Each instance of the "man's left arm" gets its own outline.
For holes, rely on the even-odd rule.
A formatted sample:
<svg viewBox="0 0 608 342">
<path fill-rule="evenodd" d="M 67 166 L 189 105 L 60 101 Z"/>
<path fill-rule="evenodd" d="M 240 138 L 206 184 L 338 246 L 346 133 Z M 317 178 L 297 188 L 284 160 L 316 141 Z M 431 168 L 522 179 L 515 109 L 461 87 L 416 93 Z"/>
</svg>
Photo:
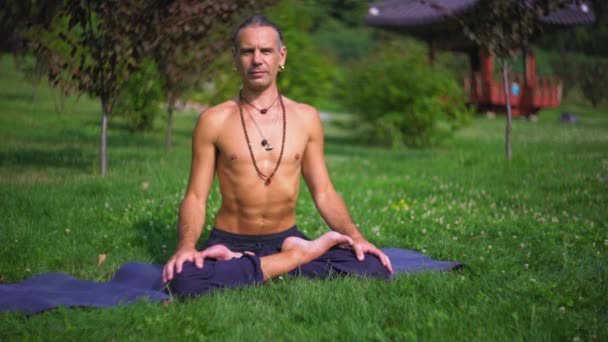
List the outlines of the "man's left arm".
<svg viewBox="0 0 608 342">
<path fill-rule="evenodd" d="M 344 202 L 335 189 L 329 176 L 324 157 L 324 143 L 323 128 L 318 114 L 315 109 L 315 113 L 309 121 L 308 124 L 310 135 L 302 160 L 302 173 L 312 196 L 314 202 L 321 216 L 331 229 L 343 234 L 347 235 L 353 239 L 353 249 L 358 260 L 364 260 L 364 253 L 369 253 L 377 256 L 383 265 L 392 273 L 392 267 L 389 258 L 373 244 L 366 240 L 353 221 L 348 211 Z"/>
</svg>

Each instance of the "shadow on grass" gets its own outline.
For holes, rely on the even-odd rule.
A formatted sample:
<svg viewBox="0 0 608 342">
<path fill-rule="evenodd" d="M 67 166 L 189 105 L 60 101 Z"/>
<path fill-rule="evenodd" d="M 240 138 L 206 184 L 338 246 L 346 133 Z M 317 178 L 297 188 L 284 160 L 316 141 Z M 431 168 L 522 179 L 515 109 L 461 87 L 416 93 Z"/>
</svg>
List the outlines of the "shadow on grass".
<svg viewBox="0 0 608 342">
<path fill-rule="evenodd" d="M 0 151 L 0 165 L 7 166 L 26 166 L 49 167 L 74 168 L 74 169 L 85 170 L 90 166 L 91 162 L 90 156 L 85 156 L 80 149 L 72 148 L 66 148 L 53 151 L 37 149 L 22 149 L 6 151 Z"/>
<path fill-rule="evenodd" d="M 422 149 L 412 149 L 406 148 L 399 150 L 394 150 L 389 147 L 371 144 L 354 136 L 325 136 L 326 145 L 325 150 L 326 155 L 332 155 L 344 157 L 355 157 L 376 160 L 386 160 L 387 158 L 392 160 L 399 159 L 413 159 L 429 158 L 433 155 L 428 150 Z"/>
<path fill-rule="evenodd" d="M 32 94 L 24 93 L 18 92 L 20 93 L 0 93 L 0 101 L 7 100 L 5 101 L 26 102 L 33 102 L 33 96 Z"/>
<path fill-rule="evenodd" d="M 147 250 L 155 263 L 165 263 L 170 258 L 174 251 L 177 241 L 176 231 L 164 229 L 167 223 L 166 222 L 152 221 L 141 221 L 136 223 L 135 223 L 133 227 L 137 233 L 137 235 L 135 243 L 144 246 Z"/>
<path fill-rule="evenodd" d="M 172 256 L 176 249 L 177 243 L 177 233 L 174 227 L 169 222 L 159 221 L 141 221 L 136 223 L 133 227 L 137 233 L 137 237 L 135 243 L 142 245 L 147 249 L 154 262 L 163 264 Z M 198 242 L 197 246 L 198 250 L 208 238 L 210 231 L 204 229 Z M 167 225 L 171 225 L 171 229 L 166 229 Z"/>
</svg>

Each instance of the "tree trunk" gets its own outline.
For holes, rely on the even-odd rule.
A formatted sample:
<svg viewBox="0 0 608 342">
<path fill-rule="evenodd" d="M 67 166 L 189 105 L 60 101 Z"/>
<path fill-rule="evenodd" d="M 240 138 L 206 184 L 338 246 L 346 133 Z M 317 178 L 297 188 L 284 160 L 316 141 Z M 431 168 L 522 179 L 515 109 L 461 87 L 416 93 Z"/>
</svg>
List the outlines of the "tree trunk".
<svg viewBox="0 0 608 342">
<path fill-rule="evenodd" d="M 60 115 L 64 113 L 65 104 L 66 96 L 67 96 L 63 85 L 62 87 L 61 85 L 57 87 L 57 95 L 54 99 L 54 106 L 55 112 L 59 114 Z"/>
<path fill-rule="evenodd" d="M 435 45 L 433 40 L 432 38 L 428 40 L 428 59 L 429 65 L 434 66 L 435 62 Z"/>
<path fill-rule="evenodd" d="M 172 134 L 173 118 L 173 114 L 176 98 L 171 93 L 168 97 L 168 105 L 167 128 L 166 143 L 166 147 L 167 151 L 171 151 L 172 147 Z"/>
<path fill-rule="evenodd" d="M 101 136 L 100 157 L 100 161 L 101 173 L 102 177 L 106 177 L 107 167 L 107 156 L 106 152 L 107 140 L 107 128 L 109 112 L 109 99 L 102 97 L 102 109 Z"/>
<path fill-rule="evenodd" d="M 508 74 L 509 70 L 508 62 L 504 57 L 502 60 L 502 67 L 504 88 L 505 98 L 507 113 L 506 138 L 506 154 L 507 160 L 511 160 L 512 153 L 511 144 L 512 117 L 511 109 L 510 96 L 510 83 Z"/>
<path fill-rule="evenodd" d="M 42 57 L 38 56 L 36 56 L 36 62 L 34 70 L 33 81 L 32 103 L 35 103 L 37 99 L 38 95 L 38 91 L 40 82 L 42 77 L 43 67 Z"/>
</svg>

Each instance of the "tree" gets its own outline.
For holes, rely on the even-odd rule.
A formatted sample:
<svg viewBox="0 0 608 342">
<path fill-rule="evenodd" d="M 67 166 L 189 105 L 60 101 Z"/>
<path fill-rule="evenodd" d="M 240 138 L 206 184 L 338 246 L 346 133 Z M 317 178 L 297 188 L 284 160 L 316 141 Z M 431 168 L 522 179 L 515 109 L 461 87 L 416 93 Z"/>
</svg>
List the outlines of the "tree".
<svg viewBox="0 0 608 342">
<path fill-rule="evenodd" d="M 162 78 L 164 90 L 167 101 L 167 128 L 166 147 L 169 151 L 172 146 L 172 134 L 173 116 L 176 100 L 202 79 L 212 61 L 219 52 L 229 47 L 230 42 L 232 25 L 221 25 L 228 22 L 240 13 L 262 7 L 271 1 L 238 0 L 221 2 L 210 0 L 175 0 L 158 5 L 154 15 L 154 26 L 149 32 L 150 48 Z"/>
<path fill-rule="evenodd" d="M 102 111 L 100 142 L 100 171 L 103 177 L 107 173 L 107 134 L 108 120 L 115 100 L 122 86 L 137 67 L 145 46 L 140 38 L 146 31 L 148 23 L 146 1 L 142 0 L 123 1 L 119 0 L 91 1 L 65 0 L 59 13 L 67 19 L 67 27 L 48 28 L 49 34 L 54 35 L 69 46 L 69 53 L 61 54 L 49 40 L 41 39 L 36 42 L 39 48 L 59 53 L 57 64 L 60 68 L 50 68 L 49 77 L 55 83 L 60 77 L 61 73 L 66 71 L 79 90 L 100 98 Z"/>
<path fill-rule="evenodd" d="M 34 65 L 30 63 L 21 63 L 26 52 L 31 49 L 29 42 L 29 37 L 31 32 L 31 28 L 40 27 L 49 27 L 55 16 L 60 4 L 58 0 L 40 1 L 31 0 L 27 1 L 20 1 L 10 0 L 4 2 L 0 10 L 0 34 L 3 38 L 0 44 L 0 52 L 7 52 L 13 54 L 18 68 L 32 81 L 33 87 L 32 101 L 35 101 L 37 96 L 38 84 L 48 67 L 48 61 L 53 58 L 45 53 L 45 51 L 35 50 L 33 52 L 35 60 Z"/>
<path fill-rule="evenodd" d="M 507 114 L 506 135 L 506 156 L 509 161 L 512 156 L 511 140 L 512 118 L 510 100 L 509 63 L 509 59 L 514 57 L 516 53 L 523 49 L 524 53 L 530 45 L 530 40 L 542 31 L 540 18 L 557 9 L 571 4 L 573 0 L 538 0 L 530 1 L 494 0 L 482 1 L 467 15 L 461 18 L 457 16 L 448 9 L 435 1 L 429 0 L 419 0 L 423 3 L 429 3 L 438 10 L 457 19 L 463 28 L 468 37 L 478 44 L 479 46 L 500 59 L 502 63 L 503 82 L 506 101 Z"/>
</svg>

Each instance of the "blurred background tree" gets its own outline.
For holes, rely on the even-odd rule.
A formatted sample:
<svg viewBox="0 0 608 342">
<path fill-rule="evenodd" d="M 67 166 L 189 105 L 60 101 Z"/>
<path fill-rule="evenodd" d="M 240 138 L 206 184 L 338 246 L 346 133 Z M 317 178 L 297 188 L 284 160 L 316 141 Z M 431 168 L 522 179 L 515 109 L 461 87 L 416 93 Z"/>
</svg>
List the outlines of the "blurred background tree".
<svg viewBox="0 0 608 342">
<path fill-rule="evenodd" d="M 372 143 L 381 143 L 397 148 L 405 146 L 425 146 L 438 144 L 470 119 L 472 112 L 466 107 L 464 94 L 459 84 L 443 66 L 435 64 L 431 66 L 428 60 L 425 46 L 413 40 L 395 39 L 374 53 L 352 64 L 342 88 L 345 103 L 352 112 L 358 115 L 357 125 L 351 128 L 360 130 L 358 135 L 364 141 Z"/>
<path fill-rule="evenodd" d="M 230 45 L 233 29 L 244 18 L 257 13 L 264 14 L 282 28 L 288 51 L 286 70 L 279 77 L 279 85 L 284 94 L 297 101 L 309 103 L 324 111 L 353 113 L 364 126 L 366 141 L 394 146 L 420 146 L 439 143 L 467 121 L 472 111 L 465 107 L 461 87 L 462 78 L 469 73 L 466 57 L 447 52 L 439 53 L 432 69 L 425 60 L 426 48 L 420 42 L 371 28 L 363 21 L 368 9 L 368 2 L 356 0 L 231 0 L 224 1 L 162 0 L 147 1 L 130 0 L 104 2 L 7 0 L 0 10 L 0 30 L 5 38 L 0 45 L 2 52 L 14 54 L 24 73 L 32 82 L 34 99 L 39 76 L 47 72 L 61 97 L 79 90 L 100 97 L 106 111 L 124 116 L 131 131 L 151 129 L 155 117 L 160 116 L 162 103 L 166 103 L 167 148 L 171 146 L 172 115 L 177 100 L 193 100 L 208 106 L 235 97 L 241 81 L 232 69 Z M 604 79 L 608 50 L 600 43 L 607 38 L 606 3 L 594 0 L 592 5 L 599 21 L 591 27 L 547 31 L 533 48 L 538 58 L 538 72 L 554 73 L 564 79 L 564 95 L 578 97 L 593 105 L 601 105 L 608 90 Z M 111 101 L 90 82 L 112 79 Z M 81 13 L 65 9 L 75 5 L 91 4 L 91 22 Z M 136 14 L 123 16 L 121 10 L 130 6 L 141 10 Z M 93 72 L 100 67 L 117 69 L 103 75 Z M 113 26 L 108 24 L 106 18 L 114 18 Z M 367 98 L 375 107 L 362 102 Z"/>
</svg>

